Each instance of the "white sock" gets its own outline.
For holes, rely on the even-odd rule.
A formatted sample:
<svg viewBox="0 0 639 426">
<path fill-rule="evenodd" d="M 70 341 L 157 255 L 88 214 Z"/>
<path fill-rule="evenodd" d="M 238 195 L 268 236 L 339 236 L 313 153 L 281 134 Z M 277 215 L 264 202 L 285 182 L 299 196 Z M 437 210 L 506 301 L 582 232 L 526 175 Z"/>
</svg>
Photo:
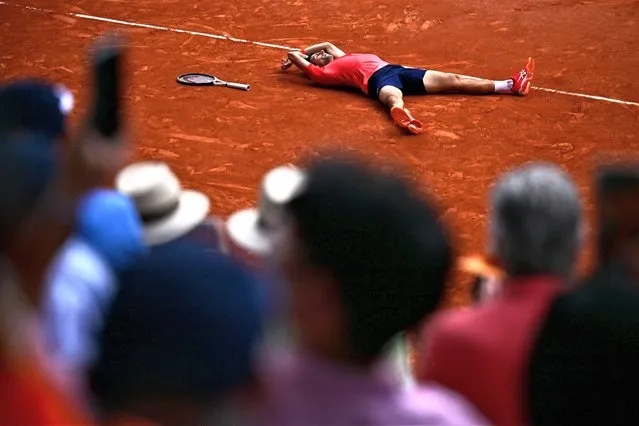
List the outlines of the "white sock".
<svg viewBox="0 0 639 426">
<path fill-rule="evenodd" d="M 514 82 L 511 78 L 507 80 L 499 81 L 494 81 L 495 91 L 496 92 L 510 92 L 512 89 Z"/>
</svg>

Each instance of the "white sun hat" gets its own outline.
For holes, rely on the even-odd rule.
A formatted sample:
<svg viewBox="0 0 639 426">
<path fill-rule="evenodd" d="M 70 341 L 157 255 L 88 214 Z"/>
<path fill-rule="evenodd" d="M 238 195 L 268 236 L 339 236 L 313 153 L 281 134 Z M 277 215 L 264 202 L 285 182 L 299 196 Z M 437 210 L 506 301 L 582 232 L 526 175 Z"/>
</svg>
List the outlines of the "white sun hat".
<svg viewBox="0 0 639 426">
<path fill-rule="evenodd" d="M 176 239 L 188 233 L 195 228 L 208 216 L 210 203 L 208 197 L 202 193 L 195 191 L 182 189 L 178 179 L 165 162 L 142 162 L 129 165 L 119 172 L 116 178 L 116 189 L 131 198 L 135 204 L 144 225 L 144 238 L 147 245 L 152 246 L 162 244 Z"/>
<path fill-rule="evenodd" d="M 299 169 L 291 165 L 285 165 L 271 170 L 262 179 L 258 204 L 258 208 L 251 208 L 238 211 L 232 214 L 226 222 L 226 229 L 228 237 L 236 246 L 253 254 L 262 255 L 269 253 L 271 244 L 268 235 L 268 231 L 274 229 L 282 222 L 282 207 L 299 192 L 304 182 L 304 173 Z"/>
</svg>

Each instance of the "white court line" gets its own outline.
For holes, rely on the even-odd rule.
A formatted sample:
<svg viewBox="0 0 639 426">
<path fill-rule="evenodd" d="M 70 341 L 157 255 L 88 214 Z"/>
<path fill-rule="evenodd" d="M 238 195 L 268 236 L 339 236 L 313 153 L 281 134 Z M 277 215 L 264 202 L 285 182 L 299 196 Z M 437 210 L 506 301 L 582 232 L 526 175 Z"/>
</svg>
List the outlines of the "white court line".
<svg viewBox="0 0 639 426">
<path fill-rule="evenodd" d="M 639 103 L 636 102 L 620 100 L 616 99 L 593 95 L 589 95 L 585 94 L 554 89 L 539 87 L 533 87 L 532 88 L 537 90 L 542 91 L 564 95 L 571 96 L 579 97 L 615 103 L 633 106 L 639 106 Z"/>
<path fill-rule="evenodd" d="M 65 15 L 71 16 L 82 19 L 106 22 L 121 25 L 167 31 L 205 37 L 215 39 L 255 45 L 263 47 L 285 50 L 299 50 L 301 49 L 288 46 L 256 41 L 241 39 L 229 36 L 187 30 L 156 25 L 139 23 L 89 15 L 70 12 L 66 12 Z M 605 97 L 587 94 L 533 86 L 532 89 L 557 94 L 607 102 L 632 106 L 639 107 L 639 102 L 628 101 Z M 12 4 L 6 2 L 0 1 L 0 5 L 11 6 L 43 13 L 57 13 L 52 10 Z"/>
<path fill-rule="evenodd" d="M 287 46 L 243 39 L 227 36 L 186 30 L 175 28 L 146 24 L 137 23 L 126 21 L 75 13 L 68 12 L 67 15 L 68 15 L 83 19 L 93 20 L 118 24 L 137 27 L 188 34 L 210 38 L 235 42 L 252 44 L 260 46 L 274 48 L 284 50 L 299 50 L 299 49 Z"/>
<path fill-rule="evenodd" d="M 247 40 L 228 36 L 187 30 L 162 26 L 132 22 L 102 17 L 70 12 L 63 12 L 62 14 L 82 19 L 99 21 L 129 26 L 186 34 L 205 37 L 209 38 L 234 42 L 251 44 L 266 47 L 284 50 L 300 50 L 299 48 L 263 42 Z M 0 1 L 0 5 L 10 6 L 49 14 L 58 12 L 47 9 L 28 6 L 17 5 Z"/>
</svg>

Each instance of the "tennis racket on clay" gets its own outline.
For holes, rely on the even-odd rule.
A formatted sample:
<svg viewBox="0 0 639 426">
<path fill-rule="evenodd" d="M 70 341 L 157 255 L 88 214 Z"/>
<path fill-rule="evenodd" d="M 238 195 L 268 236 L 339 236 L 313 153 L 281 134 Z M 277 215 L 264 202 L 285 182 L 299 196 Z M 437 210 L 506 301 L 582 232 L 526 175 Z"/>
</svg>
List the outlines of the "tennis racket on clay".
<svg viewBox="0 0 639 426">
<path fill-rule="evenodd" d="M 177 82 L 180 84 L 194 86 L 221 86 L 246 91 L 250 90 L 250 85 L 246 84 L 224 81 L 212 75 L 201 73 L 187 73 L 177 77 Z"/>
</svg>

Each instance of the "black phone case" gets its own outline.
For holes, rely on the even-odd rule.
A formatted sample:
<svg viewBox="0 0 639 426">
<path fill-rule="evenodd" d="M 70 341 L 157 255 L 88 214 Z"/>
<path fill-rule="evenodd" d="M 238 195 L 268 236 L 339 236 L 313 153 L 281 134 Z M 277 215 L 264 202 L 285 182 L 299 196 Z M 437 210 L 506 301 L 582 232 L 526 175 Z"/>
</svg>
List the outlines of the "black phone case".
<svg viewBox="0 0 639 426">
<path fill-rule="evenodd" d="M 93 124 L 98 132 L 107 137 L 113 136 L 119 130 L 121 107 L 120 92 L 121 86 L 120 69 L 122 53 L 120 49 L 114 48 L 108 48 L 97 52 L 93 59 L 95 95 L 94 102 L 94 120 Z"/>
</svg>

